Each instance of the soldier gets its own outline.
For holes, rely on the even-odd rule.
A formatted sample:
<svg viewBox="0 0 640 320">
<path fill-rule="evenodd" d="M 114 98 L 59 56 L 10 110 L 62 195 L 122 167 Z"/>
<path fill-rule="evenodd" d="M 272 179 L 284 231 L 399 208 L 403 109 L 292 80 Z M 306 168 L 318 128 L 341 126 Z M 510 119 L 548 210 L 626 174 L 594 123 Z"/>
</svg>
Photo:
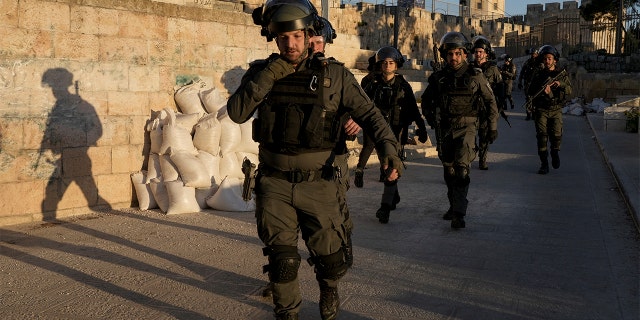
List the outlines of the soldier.
<svg viewBox="0 0 640 320">
<path fill-rule="evenodd" d="M 482 36 L 477 36 L 472 40 L 473 44 L 472 50 L 474 55 L 474 67 L 480 69 L 485 76 L 495 96 L 499 112 L 503 114 L 504 92 L 504 83 L 500 71 L 495 62 L 488 58 L 494 55 L 489 39 Z M 478 116 L 479 123 L 478 126 L 478 140 L 479 170 L 488 170 L 487 159 L 488 150 L 490 142 L 488 138 L 489 132 L 489 123 L 488 114 L 489 110 L 485 108 L 480 108 Z"/>
<path fill-rule="evenodd" d="M 269 40 L 275 39 L 280 54 L 272 54 L 269 58 L 251 63 L 238 88 L 228 100 L 228 114 L 233 121 L 241 123 L 251 120 L 257 111 L 257 117 L 254 121 L 254 139 L 259 142 L 259 155 L 260 163 L 256 180 L 256 217 L 258 236 L 265 245 L 263 251 L 269 262 L 264 269 L 268 273 L 272 287 L 275 319 L 297 319 L 302 301 L 298 277 L 301 257 L 297 250 L 299 229 L 310 254 L 309 262 L 313 264 L 320 290 L 319 306 L 322 319 L 333 319 L 337 317 L 339 303 L 338 284 L 348 269 L 343 248 L 346 241 L 344 221 L 336 195 L 338 191 L 334 161 L 334 150 L 343 124 L 337 115 L 347 111 L 375 140 L 381 153 L 381 164 L 388 174 L 387 179 L 391 182 L 399 177 L 402 167 L 393 133 L 386 125 L 383 117 L 359 86 L 353 75 L 339 62 L 309 53 L 309 37 L 320 28 L 317 11 L 309 1 L 270 0 L 253 12 L 254 22 L 262 26 L 262 34 Z"/>
<path fill-rule="evenodd" d="M 504 91 L 505 99 L 503 103 L 506 110 L 507 103 L 507 99 L 511 105 L 511 109 L 514 109 L 514 102 L 512 96 L 513 84 L 513 80 L 516 79 L 517 70 L 516 66 L 513 62 L 513 58 L 509 55 L 505 55 L 503 64 L 500 68 L 501 75 L 504 82 Z"/>
<path fill-rule="evenodd" d="M 549 142 L 551 149 L 552 167 L 557 170 L 560 166 L 560 161 L 559 152 L 561 144 L 562 134 L 562 107 L 571 93 L 571 83 L 566 73 L 556 67 L 559 59 L 559 53 L 553 46 L 547 45 L 543 45 L 539 50 L 538 62 L 542 64 L 543 68 L 538 70 L 533 74 L 527 91 L 527 95 L 532 97 L 533 118 L 535 123 L 538 154 L 541 162 L 541 164 L 538 174 L 547 174 L 549 170 L 547 145 Z"/>
<path fill-rule="evenodd" d="M 404 60 L 403 55 L 395 48 L 388 45 L 377 50 L 375 57 L 380 73 L 375 74 L 363 89 L 381 111 L 393 131 L 396 138 L 403 147 L 408 142 L 408 126 L 415 121 L 417 128 L 416 132 L 421 142 L 426 142 L 428 137 L 424 120 L 421 115 L 411 85 L 396 71 L 403 66 Z M 376 216 L 381 223 L 388 223 L 390 211 L 395 209 L 400 200 L 396 181 L 386 181 L 380 207 L 376 212 Z M 363 170 L 375 146 L 372 138 L 365 134 L 363 138 L 363 144 L 356 170 L 356 174 L 362 184 Z"/>
<path fill-rule="evenodd" d="M 537 49 L 531 48 L 526 51 L 527 54 L 530 54 L 530 58 L 524 63 L 518 79 L 518 88 L 525 91 L 525 95 L 526 94 L 530 81 L 530 79 L 534 72 L 537 67 L 540 64 L 536 62 L 538 54 Z M 527 109 L 526 112 L 526 119 L 527 121 L 531 119 L 531 110 Z"/>
<path fill-rule="evenodd" d="M 346 199 L 346 194 L 349 188 L 349 171 L 348 160 L 349 154 L 346 141 L 355 139 L 356 135 L 360 132 L 361 128 L 346 112 L 343 116 L 346 120 L 335 150 L 335 159 L 334 164 L 340 169 L 338 178 L 339 186 L 339 198 L 341 211 L 344 217 L 347 240 L 344 248 L 347 266 L 351 267 L 353 263 L 353 254 L 352 237 L 353 223 L 351 219 Z M 332 43 L 337 36 L 332 26 L 328 20 L 323 17 L 319 17 L 323 25 L 321 30 L 316 30 L 316 35 L 310 38 L 310 48 L 313 53 L 320 54 L 324 54 L 327 44 Z"/>
<path fill-rule="evenodd" d="M 470 164 L 476 156 L 474 148 L 477 129 L 478 113 L 481 108 L 488 108 L 489 124 L 488 140 L 493 143 L 498 135 L 497 130 L 498 110 L 494 95 L 486 79 L 482 74 L 467 63 L 467 55 L 471 49 L 471 44 L 463 34 L 458 32 L 448 32 L 441 39 L 439 49 L 440 55 L 446 59 L 446 65 L 443 69 L 432 74 L 428 79 L 428 84 L 422 96 L 422 111 L 429 125 L 435 129 L 437 141 L 438 155 L 443 165 L 444 177 L 447 187 L 447 194 L 450 206 L 442 219 L 451 220 L 451 227 L 455 229 L 465 228 L 465 217 L 468 203 L 467 196 L 470 182 L 469 173 Z"/>
</svg>

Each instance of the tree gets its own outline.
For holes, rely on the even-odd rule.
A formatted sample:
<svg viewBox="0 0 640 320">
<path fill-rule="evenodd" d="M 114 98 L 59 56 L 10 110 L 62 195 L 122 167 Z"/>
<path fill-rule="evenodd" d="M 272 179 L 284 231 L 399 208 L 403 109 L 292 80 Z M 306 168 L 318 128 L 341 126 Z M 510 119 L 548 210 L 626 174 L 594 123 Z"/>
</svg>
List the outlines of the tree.
<svg viewBox="0 0 640 320">
<path fill-rule="evenodd" d="M 581 16 L 587 21 L 591 21 L 595 20 L 604 19 L 615 21 L 617 18 L 619 10 L 620 2 L 619 0 L 592 0 L 591 2 L 581 6 L 580 9 Z M 640 0 L 623 0 L 623 7 L 628 8 L 640 5 Z"/>
</svg>

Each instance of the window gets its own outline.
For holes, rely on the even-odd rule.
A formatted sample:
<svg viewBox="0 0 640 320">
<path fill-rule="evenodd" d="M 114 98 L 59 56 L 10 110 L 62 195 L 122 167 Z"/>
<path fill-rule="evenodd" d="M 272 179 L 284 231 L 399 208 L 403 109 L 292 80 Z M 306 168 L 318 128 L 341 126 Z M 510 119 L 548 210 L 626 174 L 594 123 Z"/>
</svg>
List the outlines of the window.
<svg viewBox="0 0 640 320">
<path fill-rule="evenodd" d="M 482 0 L 478 0 L 477 5 L 477 9 L 482 10 Z"/>
<path fill-rule="evenodd" d="M 494 2 L 493 10 L 494 9 L 496 12 L 498 9 L 498 2 Z"/>
</svg>

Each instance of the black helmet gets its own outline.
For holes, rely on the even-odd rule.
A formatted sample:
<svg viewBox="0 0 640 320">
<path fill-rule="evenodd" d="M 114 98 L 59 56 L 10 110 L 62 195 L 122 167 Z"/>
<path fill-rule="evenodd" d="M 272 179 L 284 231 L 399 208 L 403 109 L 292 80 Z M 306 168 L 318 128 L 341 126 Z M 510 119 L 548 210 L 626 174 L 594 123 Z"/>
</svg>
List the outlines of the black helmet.
<svg viewBox="0 0 640 320">
<path fill-rule="evenodd" d="M 334 40 L 337 36 L 335 30 L 332 26 L 330 22 L 325 18 L 320 16 L 318 17 L 319 23 L 316 24 L 316 27 L 320 29 L 314 29 L 316 35 L 318 36 L 322 36 L 324 38 L 324 42 L 327 43 L 333 43 L 333 38 Z"/>
<path fill-rule="evenodd" d="M 262 6 L 254 9 L 252 16 L 254 23 L 262 26 L 261 35 L 265 36 L 269 42 L 276 37 L 277 33 L 293 31 L 297 30 L 318 29 L 318 13 L 315 7 L 307 0 L 269 0 Z"/>
<path fill-rule="evenodd" d="M 441 38 L 439 46 L 439 51 L 441 56 L 446 56 L 448 50 L 457 49 L 459 48 L 464 50 L 464 52 L 468 54 L 471 50 L 471 44 L 464 34 L 457 32 L 452 31 L 448 32 Z"/>
<path fill-rule="evenodd" d="M 375 59 L 375 63 L 380 63 L 386 59 L 389 58 L 395 61 L 398 67 L 400 69 L 405 61 L 405 60 L 401 53 L 394 47 L 390 46 L 386 46 L 381 48 L 376 52 Z"/>
<path fill-rule="evenodd" d="M 507 53 L 504 57 L 504 60 L 508 62 L 512 62 L 513 58 L 509 55 Z"/>
<path fill-rule="evenodd" d="M 549 45 L 543 45 L 538 51 L 539 57 L 542 57 L 547 54 L 552 54 L 555 60 L 558 61 L 559 59 L 559 53 L 553 46 Z"/>
<path fill-rule="evenodd" d="M 472 39 L 472 41 L 473 45 L 472 50 L 479 48 L 483 49 L 488 56 L 492 53 L 492 48 L 490 42 L 486 37 L 482 36 L 477 36 Z"/>
</svg>

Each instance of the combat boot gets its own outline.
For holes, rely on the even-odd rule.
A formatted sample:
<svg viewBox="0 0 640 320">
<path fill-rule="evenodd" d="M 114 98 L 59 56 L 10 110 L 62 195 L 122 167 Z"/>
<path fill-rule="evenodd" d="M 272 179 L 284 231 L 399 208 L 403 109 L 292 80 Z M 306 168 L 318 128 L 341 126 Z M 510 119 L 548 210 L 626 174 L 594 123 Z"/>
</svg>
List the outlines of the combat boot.
<svg viewBox="0 0 640 320">
<path fill-rule="evenodd" d="M 376 216 L 379 220 L 379 222 L 384 224 L 388 223 L 389 219 L 390 212 L 391 208 L 388 204 L 381 204 L 381 206 L 376 213 Z"/>
<path fill-rule="evenodd" d="M 334 287 L 330 287 L 321 285 L 320 289 L 319 310 L 320 308 L 321 319 L 326 320 L 332 320 L 337 319 L 340 301 L 339 300 L 338 289 Z"/>
<path fill-rule="evenodd" d="M 354 185 L 359 188 L 362 188 L 363 186 L 363 169 L 361 168 L 356 168 L 355 172 Z"/>
<path fill-rule="evenodd" d="M 442 217 L 443 220 L 452 220 L 453 218 L 453 212 L 450 208 Z"/>
<path fill-rule="evenodd" d="M 457 213 L 453 213 L 455 214 L 452 214 L 451 227 L 453 229 L 458 229 L 465 228 L 466 224 L 463 215 Z"/>
<path fill-rule="evenodd" d="M 487 154 L 486 152 L 481 152 L 479 156 L 479 169 L 482 170 L 488 170 L 488 166 L 486 162 Z"/>
<path fill-rule="evenodd" d="M 553 169 L 558 169 L 560 166 L 559 150 L 551 150 L 551 157 L 552 161 L 551 161 Z"/>
<path fill-rule="evenodd" d="M 390 208 L 390 210 L 395 210 L 397 205 L 400 201 L 400 197 L 398 192 L 397 189 L 395 195 L 394 193 L 394 198 L 392 204 Z"/>
<path fill-rule="evenodd" d="M 537 173 L 540 174 L 546 174 L 549 172 L 548 155 L 546 151 L 539 151 L 539 155 L 541 162 L 541 166 Z"/>
<path fill-rule="evenodd" d="M 299 320 L 299 317 L 297 313 L 283 313 L 281 314 L 276 314 L 275 317 L 276 320 Z"/>
</svg>

